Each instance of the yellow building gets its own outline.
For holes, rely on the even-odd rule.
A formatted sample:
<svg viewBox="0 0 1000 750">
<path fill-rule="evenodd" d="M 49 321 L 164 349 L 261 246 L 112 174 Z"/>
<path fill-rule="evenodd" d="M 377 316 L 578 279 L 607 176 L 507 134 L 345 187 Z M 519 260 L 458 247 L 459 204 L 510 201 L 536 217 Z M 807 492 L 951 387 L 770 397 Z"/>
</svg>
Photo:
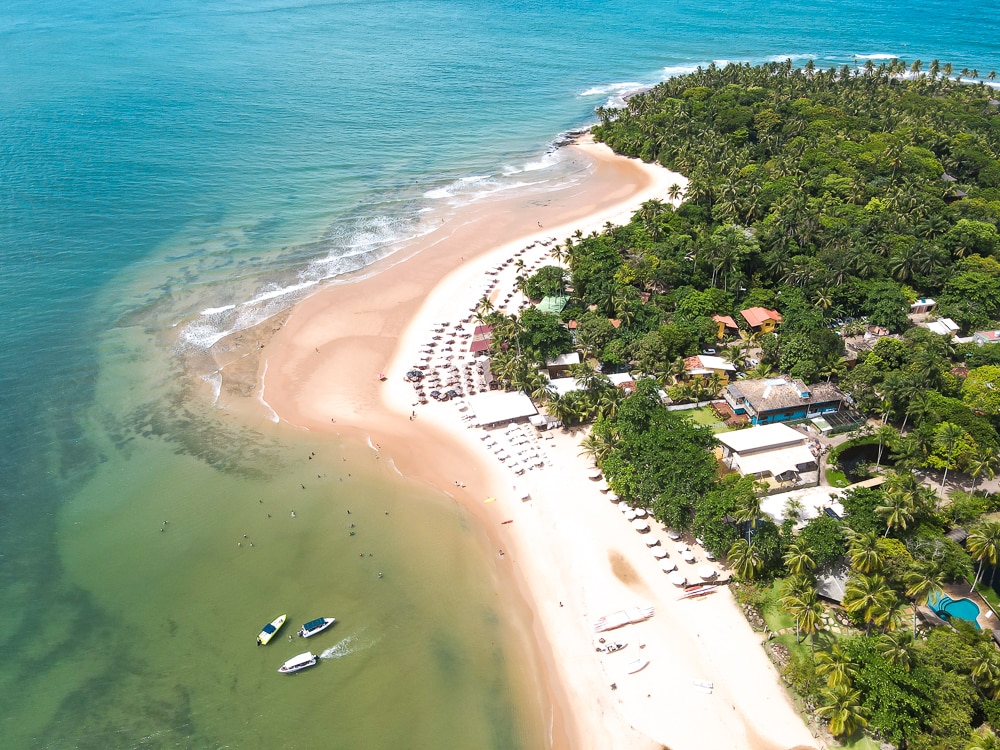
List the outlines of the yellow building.
<svg viewBox="0 0 1000 750">
<path fill-rule="evenodd" d="M 753 307 L 741 311 L 741 315 L 747 322 L 754 332 L 767 333 L 774 331 L 775 327 L 782 322 L 781 316 L 777 311 L 759 307 Z"/>
</svg>

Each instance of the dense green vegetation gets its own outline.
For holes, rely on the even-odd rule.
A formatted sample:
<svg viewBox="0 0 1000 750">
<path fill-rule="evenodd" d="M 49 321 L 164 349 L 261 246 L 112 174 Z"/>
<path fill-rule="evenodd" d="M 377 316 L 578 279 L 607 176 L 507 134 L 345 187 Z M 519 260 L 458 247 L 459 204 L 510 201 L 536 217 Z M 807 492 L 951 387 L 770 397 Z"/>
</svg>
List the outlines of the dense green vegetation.
<svg viewBox="0 0 1000 750">
<path fill-rule="evenodd" d="M 981 481 L 995 477 L 1000 447 L 1000 345 L 953 345 L 944 337 L 913 325 L 907 315 L 911 301 L 932 296 L 964 332 L 996 327 L 1000 312 L 1000 107 L 984 86 L 957 84 L 948 65 L 897 62 L 825 71 L 782 64 L 714 67 L 666 81 L 617 109 L 600 110 L 595 136 L 622 153 L 657 162 L 690 178 L 678 207 L 658 200 L 645 203 L 628 225 L 568 238 L 553 254 L 568 267 L 547 266 L 519 283 L 530 296 L 565 292 L 571 299 L 561 315 L 502 315 L 484 300 L 479 314 L 495 328 L 491 351 L 494 371 L 504 386 L 526 390 L 567 425 L 595 422 L 583 446 L 601 466 L 615 492 L 669 524 L 695 533 L 745 582 L 780 579 L 780 604 L 801 647 L 784 670 L 793 687 L 840 738 L 866 731 L 905 748 L 964 748 L 970 742 L 987 742 L 1000 719 L 1000 653 L 986 636 L 968 627 L 937 628 L 924 635 L 906 608 L 925 603 L 948 581 L 991 578 L 1000 558 L 1000 524 L 985 515 L 1000 509 L 993 499 L 973 492 Z M 867 437 L 878 453 L 871 471 L 887 476 L 884 486 L 849 492 L 842 521 L 824 515 L 795 530 L 801 507 L 790 501 L 780 528 L 760 515 L 760 486 L 750 478 L 718 474 L 711 431 L 661 406 L 660 388 L 675 400 L 701 399 L 719 392 L 720 377 L 684 379 L 684 359 L 710 346 L 751 377 L 780 372 L 808 382 L 835 381 L 876 424 Z M 540 365 L 571 347 L 584 356 L 571 371 L 581 388 L 560 397 L 550 390 Z M 818 595 L 818 574 L 847 575 L 841 613 L 849 634 L 825 632 L 831 610 Z M 737 313 L 753 305 L 776 309 L 783 319 L 775 335 L 752 331 Z M 717 341 L 712 315 L 731 316 L 743 330 L 724 346 Z M 892 334 L 850 353 L 844 341 L 869 330 Z M 602 373 L 634 372 L 636 390 L 627 396 Z M 956 525 L 970 530 L 965 547 L 944 535 Z M 954 491 L 955 474 L 972 479 L 971 491 Z M 921 480 L 916 469 L 933 471 L 934 481 Z"/>
</svg>

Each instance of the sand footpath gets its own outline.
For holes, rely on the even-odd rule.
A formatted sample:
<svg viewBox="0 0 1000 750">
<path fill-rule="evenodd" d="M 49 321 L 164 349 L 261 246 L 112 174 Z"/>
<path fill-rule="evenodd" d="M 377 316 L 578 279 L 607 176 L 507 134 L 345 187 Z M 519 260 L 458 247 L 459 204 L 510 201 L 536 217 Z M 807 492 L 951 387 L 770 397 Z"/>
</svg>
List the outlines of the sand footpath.
<svg viewBox="0 0 1000 750">
<path fill-rule="evenodd" d="M 329 287 L 297 305 L 261 354 L 256 405 L 261 421 L 276 415 L 287 424 L 317 432 L 353 430 L 380 445 L 380 456 L 405 476 L 424 481 L 465 502 L 499 551 L 497 565 L 506 568 L 525 599 L 516 613 L 530 629 L 546 674 L 539 692 L 552 706 L 552 747 L 647 747 L 785 750 L 796 746 L 819 747 L 791 704 L 772 665 L 726 589 L 701 599 L 681 600 L 638 533 L 586 474 L 588 460 L 578 454 L 583 432 L 511 435 L 497 429 L 492 439 L 516 441 L 532 454 L 532 468 L 516 477 L 487 446 L 483 429 L 471 427 L 455 403 L 418 404 L 412 386 L 401 378 L 426 349 L 434 329 L 449 326 L 468 334 L 474 324 L 470 311 L 484 293 L 513 308 L 521 303 L 508 287 L 509 258 L 517 257 L 530 268 L 546 263 L 550 248 L 579 229 L 589 234 L 609 221 L 623 224 L 641 203 L 654 197 L 665 201 L 670 187 L 687 181 L 661 168 L 613 155 L 608 148 L 587 141 L 573 146 L 593 162 L 592 172 L 578 184 L 543 194 L 491 199 L 474 204 L 408 249 L 404 262 L 390 259 L 367 278 Z M 622 608 L 650 604 L 656 609 L 653 618 L 606 635 L 629 643 L 622 651 L 606 655 L 595 651 L 594 620 Z M 679 568 L 692 574 L 705 561 L 700 551 L 694 568 L 680 559 L 664 528 L 654 522 L 651 534 L 660 536 Z M 628 675 L 625 665 L 637 658 L 650 662 L 641 672 Z M 459 357 L 468 347 L 460 338 L 449 356 Z"/>
</svg>

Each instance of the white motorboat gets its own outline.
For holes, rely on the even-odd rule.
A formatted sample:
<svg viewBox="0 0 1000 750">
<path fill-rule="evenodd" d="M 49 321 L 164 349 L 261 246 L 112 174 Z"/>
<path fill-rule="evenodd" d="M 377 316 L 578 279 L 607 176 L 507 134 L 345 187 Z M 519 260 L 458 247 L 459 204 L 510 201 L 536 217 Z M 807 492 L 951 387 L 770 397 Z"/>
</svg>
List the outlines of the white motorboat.
<svg viewBox="0 0 1000 750">
<path fill-rule="evenodd" d="M 308 638 L 319 633 L 333 625 L 337 620 L 334 618 L 326 618 L 322 617 L 310 621 L 304 624 L 300 629 L 298 633 L 300 637 Z"/>
<path fill-rule="evenodd" d="M 305 652 L 289 659 L 277 670 L 279 673 L 288 674 L 294 673 L 312 667 L 318 663 L 318 657 L 311 652 Z"/>
</svg>

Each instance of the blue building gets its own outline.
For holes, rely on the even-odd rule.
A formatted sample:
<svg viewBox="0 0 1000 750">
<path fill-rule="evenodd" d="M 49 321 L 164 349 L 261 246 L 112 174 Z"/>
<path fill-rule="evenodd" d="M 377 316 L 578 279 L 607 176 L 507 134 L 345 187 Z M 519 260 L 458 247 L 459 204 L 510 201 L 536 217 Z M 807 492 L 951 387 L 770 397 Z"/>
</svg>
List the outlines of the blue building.
<svg viewBox="0 0 1000 750">
<path fill-rule="evenodd" d="M 809 419 L 825 414 L 839 411 L 844 401 L 844 396 L 834 385 L 823 383 L 807 386 L 800 380 L 787 377 L 737 381 L 729 385 L 724 392 L 725 399 L 735 414 L 745 414 L 753 425 L 760 425 Z"/>
</svg>

